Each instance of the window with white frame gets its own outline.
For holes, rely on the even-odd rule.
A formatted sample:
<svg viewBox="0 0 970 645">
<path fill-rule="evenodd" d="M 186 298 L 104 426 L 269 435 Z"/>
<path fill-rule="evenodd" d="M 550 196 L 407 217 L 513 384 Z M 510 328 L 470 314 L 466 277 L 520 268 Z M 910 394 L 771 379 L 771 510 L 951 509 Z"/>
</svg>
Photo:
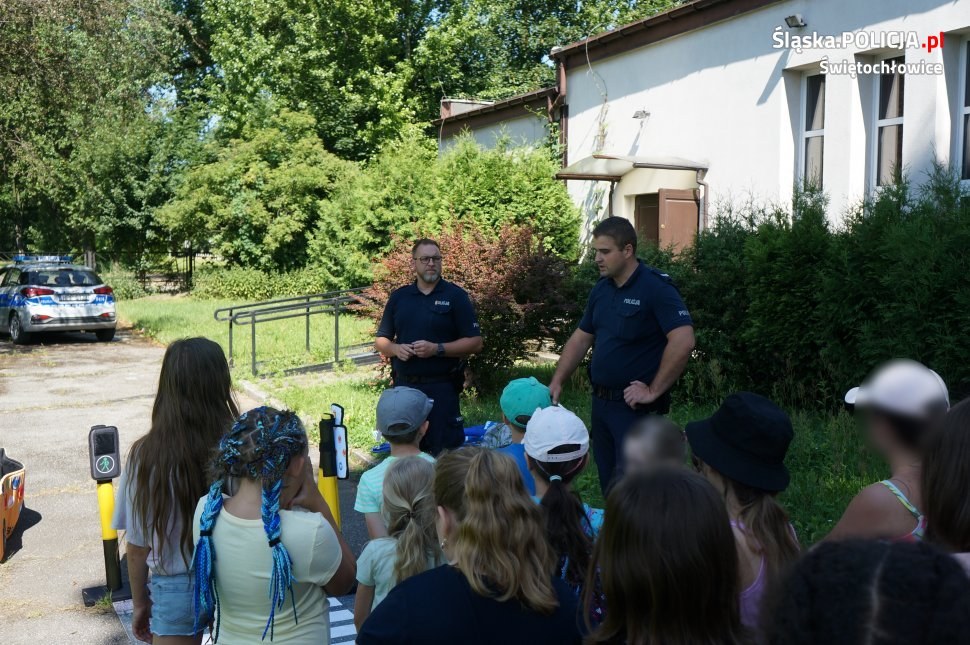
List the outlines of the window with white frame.
<svg viewBox="0 0 970 645">
<path fill-rule="evenodd" d="M 904 84 L 904 75 L 900 70 L 881 74 L 878 78 L 875 94 L 876 104 L 875 179 L 876 187 L 895 183 L 899 178 L 902 168 L 903 126 Z M 902 66 L 905 57 L 900 56 L 884 60 L 885 66 Z"/>
<path fill-rule="evenodd" d="M 825 105 L 825 74 L 808 74 L 803 77 L 802 90 L 802 118 L 801 149 L 799 157 L 799 171 L 805 186 L 817 188 L 822 188 L 823 166 Z"/>
<path fill-rule="evenodd" d="M 963 106 L 960 115 L 960 140 L 961 160 L 962 164 L 960 177 L 964 180 L 970 180 L 970 40 L 964 41 L 963 72 L 961 76 L 963 85 L 962 100 Z"/>
</svg>

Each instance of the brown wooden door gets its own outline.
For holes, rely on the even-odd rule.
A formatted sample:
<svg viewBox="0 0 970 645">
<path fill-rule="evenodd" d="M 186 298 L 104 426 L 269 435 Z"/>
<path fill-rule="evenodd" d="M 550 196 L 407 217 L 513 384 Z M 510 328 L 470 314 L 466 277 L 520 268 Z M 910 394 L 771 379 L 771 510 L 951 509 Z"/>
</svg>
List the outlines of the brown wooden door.
<svg viewBox="0 0 970 645">
<path fill-rule="evenodd" d="M 699 203 L 697 190 L 671 189 L 659 189 L 659 243 L 662 249 L 672 245 L 677 252 L 694 244 L 698 230 Z"/>
<path fill-rule="evenodd" d="M 635 220 L 634 225 L 640 240 L 656 244 L 660 244 L 660 218 L 659 195 L 655 193 L 635 195 Z"/>
</svg>

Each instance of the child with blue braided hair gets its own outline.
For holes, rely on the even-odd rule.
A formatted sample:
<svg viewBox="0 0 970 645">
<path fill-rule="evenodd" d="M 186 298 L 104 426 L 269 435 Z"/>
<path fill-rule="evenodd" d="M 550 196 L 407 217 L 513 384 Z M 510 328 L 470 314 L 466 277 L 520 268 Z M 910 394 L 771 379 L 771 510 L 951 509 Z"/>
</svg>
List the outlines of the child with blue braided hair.
<svg viewBox="0 0 970 645">
<path fill-rule="evenodd" d="M 308 440 L 302 423 L 294 413 L 262 406 L 241 415 L 227 435 L 222 438 L 213 465 L 213 482 L 208 495 L 200 500 L 195 513 L 196 622 L 201 626 L 214 620 L 213 643 L 250 643 L 265 639 L 289 643 L 329 643 L 328 595 L 347 594 L 354 582 L 357 567 L 352 553 L 337 529 L 332 513 L 316 487 L 308 454 Z"/>
</svg>

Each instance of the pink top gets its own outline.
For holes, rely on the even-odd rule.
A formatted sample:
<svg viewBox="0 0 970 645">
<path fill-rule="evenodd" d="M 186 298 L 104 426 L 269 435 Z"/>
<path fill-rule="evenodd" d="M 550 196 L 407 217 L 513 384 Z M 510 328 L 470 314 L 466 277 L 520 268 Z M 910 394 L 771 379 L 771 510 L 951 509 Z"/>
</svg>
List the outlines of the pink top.
<svg viewBox="0 0 970 645">
<path fill-rule="evenodd" d="M 761 602 L 767 583 L 766 578 L 766 558 L 762 553 L 758 574 L 753 583 L 741 592 L 739 599 L 741 619 L 742 624 L 748 628 L 754 630 L 758 628 Z M 744 532 L 748 531 L 742 523 L 735 520 L 731 520 L 731 526 Z"/>
</svg>

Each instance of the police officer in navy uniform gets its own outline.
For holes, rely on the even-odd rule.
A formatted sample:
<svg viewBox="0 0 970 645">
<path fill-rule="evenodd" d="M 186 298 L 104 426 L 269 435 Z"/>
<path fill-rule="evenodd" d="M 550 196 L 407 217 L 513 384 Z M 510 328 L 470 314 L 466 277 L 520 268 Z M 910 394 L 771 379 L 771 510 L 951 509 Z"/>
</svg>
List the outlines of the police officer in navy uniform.
<svg viewBox="0 0 970 645">
<path fill-rule="evenodd" d="M 667 275 L 640 262 L 636 256 L 637 234 L 629 221 L 619 217 L 608 217 L 593 229 L 593 249 L 601 277 L 592 290 L 581 322 L 564 347 L 550 386 L 553 402 L 558 401 L 564 382 L 573 374 L 592 346 L 590 373 L 593 392 L 591 438 L 601 486 L 605 494 L 617 475 L 625 433 L 638 418 L 648 414 L 667 414 L 670 406 L 670 390 L 685 368 L 695 343 L 692 319 L 676 287 Z"/>
<path fill-rule="evenodd" d="M 386 304 L 378 330 L 375 345 L 378 351 L 392 360 L 392 377 L 395 385 L 404 385 L 423 391 L 434 403 L 429 419 L 429 427 L 420 448 L 432 455 L 463 445 L 464 429 L 459 403 L 459 396 L 464 384 L 464 358 L 481 351 L 483 343 L 477 318 L 468 294 L 458 286 L 441 278 L 442 257 L 439 245 L 434 240 L 420 239 L 412 246 L 412 265 L 416 278 L 415 283 L 394 290 Z"/>
</svg>

